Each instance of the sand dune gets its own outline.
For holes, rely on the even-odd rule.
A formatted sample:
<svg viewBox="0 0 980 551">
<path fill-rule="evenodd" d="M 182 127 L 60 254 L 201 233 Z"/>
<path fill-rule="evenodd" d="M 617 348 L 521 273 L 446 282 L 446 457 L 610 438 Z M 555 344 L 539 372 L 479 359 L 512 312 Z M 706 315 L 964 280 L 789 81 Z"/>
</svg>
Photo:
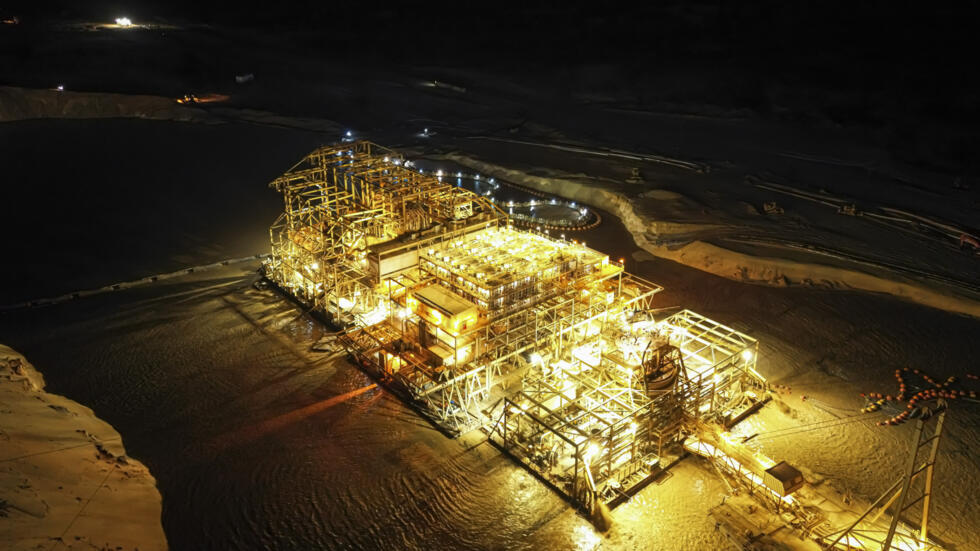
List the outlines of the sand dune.
<svg viewBox="0 0 980 551">
<path fill-rule="evenodd" d="M 192 121 L 205 122 L 209 117 L 203 110 L 179 105 L 172 99 L 158 96 L 79 92 L 23 88 L 0 86 L 0 122 L 42 118 L 103 118 L 128 117 L 163 120 Z"/>
<path fill-rule="evenodd" d="M 66 398 L 44 392 L 44 379 L 25 358 L 7 346 L 0 345 L 0 540 L 13 549 L 139 549 L 143 551 L 166 549 L 167 544 L 161 523 L 161 498 L 154 479 L 145 466 L 126 456 L 120 435 L 107 423 L 97 418 L 91 410 Z"/>
</svg>

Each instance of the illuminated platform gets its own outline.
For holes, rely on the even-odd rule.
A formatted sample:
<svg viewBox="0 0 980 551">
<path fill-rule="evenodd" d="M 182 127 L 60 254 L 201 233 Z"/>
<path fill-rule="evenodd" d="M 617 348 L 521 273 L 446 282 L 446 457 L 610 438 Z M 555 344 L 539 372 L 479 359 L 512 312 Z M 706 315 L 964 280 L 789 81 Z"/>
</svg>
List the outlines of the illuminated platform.
<svg viewBox="0 0 980 551">
<path fill-rule="evenodd" d="M 701 422 L 727 423 L 760 401 L 766 383 L 756 371 L 757 341 L 735 330 L 686 310 L 665 319 L 653 319 L 653 299 L 662 287 L 625 272 L 622 265 L 584 244 L 515 228 L 504 212 L 486 198 L 410 169 L 399 154 L 364 141 L 315 150 L 271 185 L 284 195 L 285 211 L 271 230 L 272 254 L 264 269 L 269 279 L 312 311 L 347 328 L 340 340 L 355 360 L 445 430 L 455 434 L 479 428 L 510 455 L 583 508 L 592 509 L 598 502 L 614 502 L 658 471 L 666 449 L 680 449 L 681 441 Z"/>
</svg>

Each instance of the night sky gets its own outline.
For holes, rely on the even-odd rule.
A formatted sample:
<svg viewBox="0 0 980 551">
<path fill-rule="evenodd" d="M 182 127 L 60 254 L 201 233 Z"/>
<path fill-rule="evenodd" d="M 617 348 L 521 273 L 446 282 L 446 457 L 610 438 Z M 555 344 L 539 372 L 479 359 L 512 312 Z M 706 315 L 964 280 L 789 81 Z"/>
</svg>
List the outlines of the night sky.
<svg viewBox="0 0 980 551">
<path fill-rule="evenodd" d="M 6 55 L 0 55 L 0 84 L 29 84 L 31 67 L 51 52 L 50 37 L 38 36 L 32 27 L 56 19 L 108 20 L 123 13 L 138 21 L 212 26 L 211 33 L 233 43 L 271 43 L 305 55 L 340 58 L 359 66 L 391 67 L 434 64 L 489 71 L 516 80 L 544 74 L 556 90 L 576 87 L 583 80 L 601 80 L 616 92 L 636 95 L 638 103 L 661 101 L 696 101 L 751 111 L 765 117 L 809 124 L 863 125 L 872 129 L 881 145 L 895 149 L 907 148 L 903 155 L 915 157 L 908 140 L 923 139 L 940 144 L 942 169 L 974 173 L 977 168 L 976 124 L 980 119 L 972 12 L 949 4 L 880 1 L 855 3 L 695 1 L 648 2 L 639 7 L 583 1 L 523 3 L 420 2 L 380 3 L 301 1 L 247 8 L 239 2 L 172 2 L 136 0 L 129 2 L 5 2 L 0 13 L 18 15 L 23 23 L 17 31 L 4 33 Z M 207 83 L 208 55 L 184 67 L 186 75 Z M 664 82 L 675 83 L 668 93 Z"/>
</svg>

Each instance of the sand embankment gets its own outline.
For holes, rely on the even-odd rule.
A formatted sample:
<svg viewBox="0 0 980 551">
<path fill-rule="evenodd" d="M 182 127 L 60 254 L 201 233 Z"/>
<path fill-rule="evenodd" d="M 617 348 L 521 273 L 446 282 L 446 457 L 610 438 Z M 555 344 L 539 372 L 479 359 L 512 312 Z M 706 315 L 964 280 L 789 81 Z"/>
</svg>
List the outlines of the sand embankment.
<svg viewBox="0 0 980 551">
<path fill-rule="evenodd" d="M 544 192 L 601 208 L 619 217 L 639 247 L 653 255 L 675 261 L 703 271 L 738 281 L 781 286 L 808 286 L 815 285 L 825 288 L 846 289 L 888 294 L 926 306 L 980 318 L 980 301 L 957 294 L 949 290 L 899 276 L 892 278 L 853 269 L 765 256 L 756 256 L 727 249 L 702 241 L 695 241 L 675 249 L 653 243 L 648 239 L 649 235 L 667 237 L 675 230 L 682 233 L 691 229 L 682 224 L 665 224 L 655 220 L 648 220 L 636 212 L 630 199 L 624 195 L 597 185 L 558 178 L 536 176 L 479 160 L 462 154 L 450 153 L 443 158 L 492 176 Z"/>
<path fill-rule="evenodd" d="M 109 118 L 137 118 L 153 120 L 214 124 L 229 123 L 243 123 L 330 133 L 340 135 L 342 126 L 331 120 L 315 118 L 287 116 L 260 110 L 224 106 L 220 103 L 210 104 L 207 109 L 179 104 L 171 98 L 147 95 L 133 95 L 97 92 L 79 92 L 21 88 L 0 86 L 0 123 L 31 119 L 86 119 Z"/>
<path fill-rule="evenodd" d="M 97 418 L 90 409 L 66 398 L 44 392 L 44 378 L 19 354 L 7 346 L 0 345 L 0 541 L 5 549 L 87 549 L 164 550 L 167 545 L 161 522 L 161 497 L 153 477 L 144 465 L 126 456 L 120 436 L 109 424 Z"/>
<path fill-rule="evenodd" d="M 173 99 L 157 96 L 63 91 L 0 86 L 0 122 L 44 118 L 111 118 L 126 117 L 162 120 L 206 122 L 211 118 L 204 110 L 177 104 Z"/>
</svg>

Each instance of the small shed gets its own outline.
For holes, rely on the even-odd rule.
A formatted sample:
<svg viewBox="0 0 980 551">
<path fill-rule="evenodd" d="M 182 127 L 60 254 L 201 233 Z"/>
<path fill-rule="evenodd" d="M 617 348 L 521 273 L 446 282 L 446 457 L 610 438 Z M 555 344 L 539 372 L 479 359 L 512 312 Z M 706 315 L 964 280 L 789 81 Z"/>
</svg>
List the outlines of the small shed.
<svg viewBox="0 0 980 551">
<path fill-rule="evenodd" d="M 784 461 L 782 461 L 766 470 L 764 474 L 764 482 L 766 486 L 783 496 L 789 495 L 801 488 L 805 482 L 801 472 L 797 469 Z"/>
<path fill-rule="evenodd" d="M 413 296 L 420 303 L 419 314 L 426 319 L 444 330 L 453 334 L 457 334 L 464 329 L 475 324 L 477 320 L 477 309 L 476 305 L 455 293 L 439 285 L 430 285 L 414 292 Z"/>
</svg>

